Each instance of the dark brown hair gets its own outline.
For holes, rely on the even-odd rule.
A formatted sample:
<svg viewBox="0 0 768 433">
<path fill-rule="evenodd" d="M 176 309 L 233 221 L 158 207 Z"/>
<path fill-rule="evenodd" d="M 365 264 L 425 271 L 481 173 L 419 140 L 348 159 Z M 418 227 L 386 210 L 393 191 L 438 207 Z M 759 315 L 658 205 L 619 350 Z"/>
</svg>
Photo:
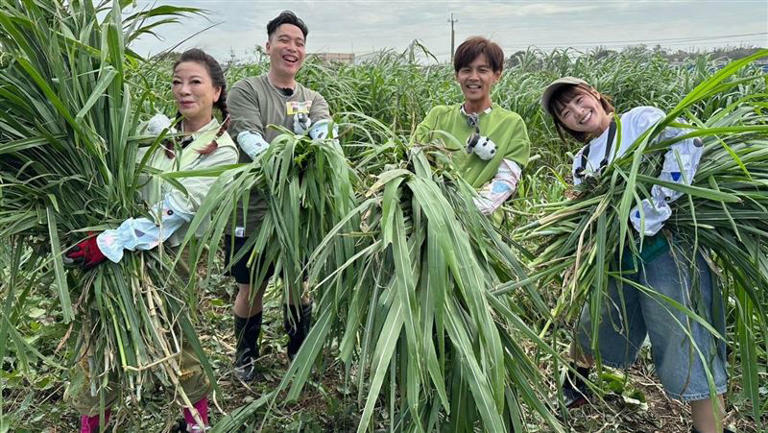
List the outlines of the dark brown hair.
<svg viewBox="0 0 768 433">
<path fill-rule="evenodd" d="M 280 25 L 287 24 L 293 25 L 299 28 L 302 32 L 305 40 L 308 34 L 308 29 L 305 23 L 295 15 L 295 13 L 289 10 L 285 10 L 267 24 L 267 30 L 268 38 L 270 39 Z"/>
<path fill-rule="evenodd" d="M 597 95 L 599 101 L 606 113 L 613 113 L 615 110 L 608 96 L 601 93 L 589 86 L 582 84 L 573 84 L 571 85 L 563 85 L 554 92 L 549 101 L 548 111 L 551 115 L 554 121 L 558 135 L 564 141 L 566 141 L 564 133 L 568 134 L 579 142 L 584 143 L 588 142 L 590 138 L 586 132 L 580 132 L 571 130 L 564 125 L 559 118 L 559 114 L 571 100 L 580 95 L 588 95 L 593 96 Z"/>
<path fill-rule="evenodd" d="M 499 45 L 483 37 L 475 36 L 467 39 L 457 48 L 454 57 L 454 69 L 456 73 L 463 67 L 467 66 L 482 54 L 485 54 L 490 66 L 494 72 L 500 72 L 503 70 L 504 56 L 503 52 Z"/>
<path fill-rule="evenodd" d="M 197 48 L 193 48 L 183 52 L 179 59 L 173 65 L 172 71 L 175 71 L 179 64 L 186 62 L 195 62 L 205 67 L 211 80 L 213 86 L 220 88 L 220 94 L 218 100 L 213 103 L 213 107 L 219 109 L 221 113 L 223 122 L 228 125 L 227 120 L 229 116 L 228 108 L 226 102 L 227 97 L 226 90 L 226 80 L 222 69 L 219 63 L 211 56 L 202 50 Z M 197 151 L 203 155 L 207 155 L 214 151 L 218 146 L 215 139 L 204 148 Z M 174 154 L 173 150 L 166 147 L 165 151 L 168 158 L 173 158 Z M 176 114 L 177 120 L 182 114 Z"/>
</svg>

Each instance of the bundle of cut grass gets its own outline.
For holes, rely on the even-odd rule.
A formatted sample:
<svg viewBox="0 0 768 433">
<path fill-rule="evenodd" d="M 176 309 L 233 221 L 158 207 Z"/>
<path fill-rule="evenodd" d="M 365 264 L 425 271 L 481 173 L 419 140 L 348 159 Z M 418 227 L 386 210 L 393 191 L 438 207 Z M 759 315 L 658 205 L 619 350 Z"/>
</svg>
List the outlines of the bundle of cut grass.
<svg viewBox="0 0 768 433">
<path fill-rule="evenodd" d="M 167 6 L 149 8 L 124 18 L 121 6 L 127 2 L 108 2 L 39 0 L 34 2 L 8 1 L 0 2 L 0 45 L 5 56 L 0 84 L 0 242 L 13 244 L 14 251 L 25 251 L 46 260 L 35 272 L 51 276 L 60 300 L 61 318 L 82 333 L 72 353 L 80 357 L 86 353 L 91 372 L 89 381 L 75 376 L 72 385 L 100 393 L 109 378 L 117 378 L 140 399 L 142 383 L 149 379 L 151 369 L 169 386 L 178 383 L 179 372 L 177 360 L 181 344 L 191 344 L 204 360 L 184 300 L 194 295 L 180 292 L 184 285 L 173 271 L 173 257 L 162 249 L 127 255 L 118 265 L 108 262 L 89 272 L 65 271 L 62 259 L 63 250 L 88 236 L 87 232 L 114 227 L 127 218 L 149 214 L 139 197 L 140 175 L 156 175 L 135 162 L 140 138 L 135 137 L 141 111 L 131 97 L 131 84 L 127 76 L 142 61 L 125 46 L 140 34 L 150 33 L 156 24 L 170 22 L 194 9 Z M 6 299 L 22 310 L 30 287 L 9 285 Z M 3 310 L 2 335 L 14 332 L 8 307 Z M 17 353 L 27 350 L 14 339 Z M 149 142 L 158 148 L 159 139 L 151 138 Z"/>
<path fill-rule="evenodd" d="M 253 286 L 261 286 L 268 266 L 272 266 L 285 284 L 281 286 L 292 299 L 298 299 L 305 285 L 313 286 L 318 274 L 330 273 L 352 255 L 354 246 L 350 240 L 340 240 L 323 249 L 321 256 L 326 267 L 315 269 L 315 274 L 309 275 L 307 271 L 308 259 L 325 237 L 355 206 L 354 184 L 357 176 L 349 165 L 339 144 L 334 140 L 315 140 L 287 132 L 275 138 L 257 161 L 222 173 L 212 188 L 193 221 L 185 242 L 196 241 L 195 253 L 200 257 L 207 245 L 218 245 L 225 234 L 229 234 L 233 227 L 230 223 L 239 205 L 247 211 L 251 190 L 260 190 L 266 210 L 258 227 L 246 240 L 243 248 L 232 259 L 233 263 L 253 250 L 248 260 L 253 264 Z M 210 229 L 202 238 L 194 239 L 191 233 L 200 225 L 210 221 Z M 166 176 L 169 180 L 200 173 L 177 172 Z M 209 267 L 215 263 L 212 254 L 209 258 Z"/>
<path fill-rule="evenodd" d="M 287 401 L 297 398 L 324 346 L 338 349 L 338 357 L 355 376 L 359 391 L 358 401 L 363 409 L 358 432 L 369 429 L 378 404 L 388 407 L 390 425 L 403 431 L 443 431 L 472 432 L 479 426 L 490 432 L 523 431 L 528 409 L 561 432 L 558 421 L 552 416 L 542 378 L 519 338 L 528 338 L 531 346 L 550 354 L 557 355 L 520 320 L 517 310 L 502 297 L 491 296 L 489 290 L 504 280 L 524 278 L 511 250 L 503 243 L 491 222 L 474 208 L 472 188 L 453 173 L 450 164 L 440 152 L 413 151 L 408 159 L 391 163 L 353 209 L 331 228 L 309 257 L 309 276 L 318 304 L 319 317 L 273 398 L 260 399 L 220 422 L 213 430 L 224 432 L 238 427 L 258 407 L 266 405 L 287 388 Z M 530 286 L 540 311 L 546 315 L 546 308 Z M 338 242 L 355 247 L 341 251 L 334 246 Z"/>
<path fill-rule="evenodd" d="M 742 95 L 704 121 L 697 119 L 690 110 L 697 104 L 706 104 L 710 98 L 718 98 L 745 83 L 765 78 L 758 72 L 745 78 L 733 79 L 735 74 L 756 59 L 768 55 L 765 51 L 732 63 L 699 85 L 661 121 L 636 140 L 626 154 L 613 162 L 596 182 L 577 188 L 577 199 L 539 206 L 542 216 L 535 222 L 519 229 L 517 233 L 521 239 L 545 239 L 543 250 L 534 264 L 540 268 L 537 277 L 546 281 L 564 274 L 563 291 L 555 312 L 577 313 L 586 301 L 593 312 L 598 311 L 610 278 L 621 278 L 621 273 L 613 270 L 611 263 L 625 255 L 638 256 L 644 239 L 629 225 L 630 210 L 650 193 L 652 185 L 657 184 L 688 194 L 672 204 L 673 216 L 665 225 L 680 240 L 710 253 L 724 275 L 723 291 L 736 302 L 737 335 L 741 350 L 744 391 L 753 402 L 755 419 L 760 419 L 761 404 L 758 389 L 758 372 L 765 371 L 766 351 L 754 343 L 764 340 L 766 333 L 765 289 L 768 285 L 768 128 L 764 107 L 767 96 L 764 90 L 756 94 Z M 698 136 L 705 145 L 699 168 L 690 186 L 657 180 L 660 157 L 674 142 Z M 673 139 L 662 139 L 661 134 L 668 125 L 682 128 L 688 132 Z M 695 312 L 685 311 L 695 319 Z"/>
</svg>

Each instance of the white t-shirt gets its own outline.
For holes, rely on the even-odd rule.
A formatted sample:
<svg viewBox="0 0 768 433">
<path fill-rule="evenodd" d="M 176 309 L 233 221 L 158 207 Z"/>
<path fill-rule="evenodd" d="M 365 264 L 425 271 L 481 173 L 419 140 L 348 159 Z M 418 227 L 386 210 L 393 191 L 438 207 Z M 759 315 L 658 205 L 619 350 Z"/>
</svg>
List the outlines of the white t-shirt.
<svg viewBox="0 0 768 433">
<path fill-rule="evenodd" d="M 631 211 L 630 220 L 637 231 L 649 236 L 655 235 L 671 215 L 669 204 L 684 194 L 669 188 L 653 185 L 651 192 L 652 201 L 645 199 Z M 665 181 L 690 185 L 696 172 L 703 150 L 700 139 L 687 139 L 671 144 L 664 157 L 663 169 L 658 178 Z M 616 134 L 612 147 L 608 154 L 608 164 L 618 157 L 624 155 L 637 138 L 654 125 L 666 117 L 664 112 L 655 107 L 641 106 L 632 109 L 620 116 L 621 135 Z M 587 175 L 597 176 L 604 157 L 610 129 L 608 128 L 599 136 L 592 140 L 575 155 L 572 170 L 574 184 L 578 186 Z M 668 127 L 654 139 L 658 142 L 684 135 L 686 131 L 676 128 Z M 582 167 L 584 151 L 588 148 L 589 150 L 581 177 L 577 174 L 577 170 Z"/>
<path fill-rule="evenodd" d="M 609 164 L 616 158 L 625 154 L 627 150 L 642 133 L 666 116 L 664 112 L 654 107 L 641 106 L 632 109 L 620 116 L 621 136 L 614 137 L 612 148 L 609 152 L 608 159 Z M 605 156 L 605 149 L 610 128 L 607 128 L 601 135 L 592 140 L 575 155 L 572 168 L 574 185 L 582 183 L 582 178 L 576 175 L 576 170 L 581 167 L 584 151 L 589 148 L 587 160 L 584 170 L 583 176 L 591 175 L 596 176 L 601 162 Z"/>
</svg>

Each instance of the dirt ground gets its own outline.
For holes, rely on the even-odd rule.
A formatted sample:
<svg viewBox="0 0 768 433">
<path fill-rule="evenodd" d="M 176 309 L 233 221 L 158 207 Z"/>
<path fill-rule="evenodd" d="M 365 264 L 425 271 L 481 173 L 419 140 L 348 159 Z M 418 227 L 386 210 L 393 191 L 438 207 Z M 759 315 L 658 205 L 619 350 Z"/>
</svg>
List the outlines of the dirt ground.
<svg viewBox="0 0 768 433">
<path fill-rule="evenodd" d="M 234 346 L 231 310 L 229 282 L 223 278 L 206 292 L 205 300 L 201 303 L 199 335 L 210 358 L 218 381 L 218 391 L 211 397 L 213 425 L 227 413 L 254 401 L 277 386 L 288 366 L 284 345 L 287 339 L 282 328 L 281 308 L 277 299 L 265 299 L 265 320 L 262 340 L 259 379 L 248 386 L 235 378 L 232 369 Z M 626 386 L 634 396 L 644 396 L 646 404 L 627 399 L 619 394 L 607 393 L 602 401 L 595 398 L 587 405 L 571 411 L 563 422 L 571 432 L 608 433 L 686 433 L 691 431 L 688 408 L 683 403 L 667 398 L 652 372 L 652 366 L 646 353 L 629 374 Z M 259 408 L 243 431 L 315 433 L 356 431 L 360 410 L 356 403 L 357 391 L 352 384 L 345 382 L 344 367 L 329 356 L 311 377 L 297 403 L 272 407 L 269 416 L 265 418 L 266 409 Z M 62 400 L 65 384 L 61 383 L 33 395 L 19 387 L 4 389 L 4 413 L 23 413 L 24 425 L 12 431 L 55 433 L 75 431 L 78 420 L 73 410 Z M 169 432 L 180 417 L 180 411 L 168 401 L 168 393 L 159 388 L 145 393 L 146 398 L 139 403 L 129 401 L 117 408 L 113 417 L 120 427 L 109 431 L 128 432 Z M 731 385 L 726 423 L 737 432 L 757 433 L 758 429 L 748 418 L 749 406 L 739 394 L 737 382 Z M 530 432 L 550 432 L 550 428 L 534 419 L 527 419 Z M 376 431 L 388 431 L 385 410 L 377 414 Z M 556 396 L 554 374 L 548 371 L 553 400 Z M 541 365 L 544 370 L 551 367 Z"/>
</svg>

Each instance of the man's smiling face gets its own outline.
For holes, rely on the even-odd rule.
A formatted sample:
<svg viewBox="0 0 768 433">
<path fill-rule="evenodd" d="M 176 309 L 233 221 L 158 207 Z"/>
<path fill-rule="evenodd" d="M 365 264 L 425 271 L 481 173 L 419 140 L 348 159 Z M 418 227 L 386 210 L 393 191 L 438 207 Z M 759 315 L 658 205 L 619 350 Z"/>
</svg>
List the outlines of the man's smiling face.
<svg viewBox="0 0 768 433">
<path fill-rule="evenodd" d="M 266 51 L 270 58 L 270 68 L 275 72 L 282 76 L 291 76 L 293 79 L 301 67 L 305 56 L 305 41 L 304 36 L 300 28 L 291 24 L 283 24 L 279 26 L 266 44 Z"/>
</svg>

